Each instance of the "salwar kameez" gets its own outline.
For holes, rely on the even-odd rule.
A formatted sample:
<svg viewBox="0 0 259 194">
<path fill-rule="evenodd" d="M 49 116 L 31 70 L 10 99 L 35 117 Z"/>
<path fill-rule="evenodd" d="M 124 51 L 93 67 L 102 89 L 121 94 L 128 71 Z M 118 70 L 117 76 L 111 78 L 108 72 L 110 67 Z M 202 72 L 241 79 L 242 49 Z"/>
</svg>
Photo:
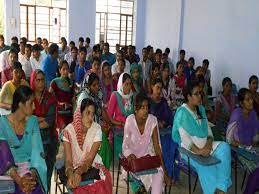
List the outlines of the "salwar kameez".
<svg viewBox="0 0 259 194">
<path fill-rule="evenodd" d="M 198 117 L 198 114 L 190 109 L 187 104 L 183 104 L 177 111 L 174 118 L 174 123 L 172 137 L 174 141 L 178 142 L 179 146 L 183 147 L 190 151 L 193 144 L 200 149 L 204 148 L 207 142 L 208 137 L 213 138 L 212 132 L 208 124 L 208 121 L 206 115 L 205 109 L 201 104 L 198 108 L 202 118 Z M 205 166 L 200 164 L 196 162 L 191 159 L 190 164 L 194 167 L 198 174 L 202 189 L 205 194 L 214 194 L 215 190 L 218 189 L 226 193 L 228 189 L 232 184 L 231 177 L 231 157 L 230 146 L 224 142 L 212 141 L 212 149 L 210 154 L 218 158 L 221 162 L 217 164 L 209 166 Z M 182 154 L 182 158 L 187 161 L 187 156 L 183 155 Z"/>
<path fill-rule="evenodd" d="M 122 154 L 126 157 L 127 157 L 131 154 L 133 154 L 138 158 L 142 157 L 149 154 L 149 155 L 154 156 L 155 154 L 154 147 L 152 139 L 153 131 L 158 129 L 158 125 L 157 118 L 149 113 L 147 120 L 146 121 L 145 128 L 143 134 L 141 134 L 138 128 L 134 114 L 133 114 L 129 116 L 128 117 L 125 124 L 122 150 Z M 142 175 L 137 178 L 142 182 L 146 189 L 147 190 L 151 189 L 151 193 L 154 194 L 161 194 L 163 190 L 163 181 L 164 173 L 162 167 L 158 167 L 160 168 L 157 168 L 158 172 L 154 174 L 146 175 Z M 125 172 L 124 170 L 123 175 L 125 178 Z M 158 130 L 157 133 L 159 134 Z"/>
<path fill-rule="evenodd" d="M 27 121 L 25 131 L 23 135 L 17 136 L 9 123 L 7 116 L 2 116 L 0 119 L 0 142 L 1 149 L 0 153 L 1 157 L 0 173 L 2 175 L 6 175 L 11 168 L 16 168 L 19 176 L 30 175 L 32 170 L 35 170 L 39 176 L 38 182 L 41 186 L 40 189 L 38 184 L 32 194 L 42 194 L 48 191 L 47 182 L 47 169 L 46 164 L 44 158 L 44 153 L 37 118 L 34 116 L 30 116 Z M 15 193 L 19 194 L 23 194 L 15 182 Z"/>
</svg>

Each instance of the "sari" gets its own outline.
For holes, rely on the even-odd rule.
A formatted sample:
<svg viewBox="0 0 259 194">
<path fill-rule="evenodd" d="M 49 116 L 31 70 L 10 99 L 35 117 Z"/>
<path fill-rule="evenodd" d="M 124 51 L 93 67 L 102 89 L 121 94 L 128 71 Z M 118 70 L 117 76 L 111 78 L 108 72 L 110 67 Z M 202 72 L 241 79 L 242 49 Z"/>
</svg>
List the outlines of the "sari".
<svg viewBox="0 0 259 194">
<path fill-rule="evenodd" d="M 83 138 L 82 123 L 82 117 L 79 109 L 78 108 L 74 114 L 74 118 L 72 123 L 67 126 L 66 127 L 63 132 L 63 141 L 69 143 L 72 151 L 73 167 L 75 169 L 82 165 L 88 156 L 93 144 L 96 142 L 102 142 L 102 132 L 101 127 L 97 122 L 93 122 L 91 126 L 87 131 L 85 138 Z M 112 194 L 112 183 L 111 176 L 109 172 L 103 165 L 101 156 L 97 153 L 95 157 L 93 162 L 92 167 L 99 169 L 100 180 L 94 180 L 92 184 L 84 185 L 80 186 L 73 190 L 73 194 L 78 194 L 82 193 L 87 194 Z"/>
<path fill-rule="evenodd" d="M 68 124 L 71 122 L 72 122 L 73 116 L 73 106 L 72 101 L 74 94 L 74 90 L 73 83 L 69 78 L 65 78 L 60 77 L 53 79 L 50 86 L 52 89 L 57 99 L 58 103 L 57 110 L 58 108 L 57 121 L 57 128 L 62 129 Z M 65 104 L 69 106 L 70 107 L 66 107 Z"/>
<path fill-rule="evenodd" d="M 236 108 L 231 115 L 231 117 L 228 125 L 227 134 L 227 139 L 230 144 L 233 140 L 239 141 L 241 145 L 246 146 L 251 146 L 256 135 L 257 134 L 259 134 L 259 121 L 257 117 L 256 113 L 254 110 L 250 112 L 248 118 L 244 118 L 242 108 Z M 242 165 L 251 172 L 248 179 L 246 188 L 244 193 L 247 194 L 251 194 L 255 192 L 252 192 L 258 189 L 259 189 L 258 182 L 254 181 L 259 179 L 259 164 L 254 161 L 252 161 L 248 160 L 241 156 L 237 156 Z"/>
<path fill-rule="evenodd" d="M 217 115 L 216 118 L 216 126 L 220 127 L 221 128 L 226 128 L 231 115 L 231 114 L 235 108 L 235 96 L 231 95 L 229 99 L 227 99 L 222 93 L 217 99 L 216 104 L 216 108 L 215 112 L 223 115 Z"/>
<path fill-rule="evenodd" d="M 201 114 L 201 118 L 186 105 L 188 104 L 184 104 L 179 108 L 178 108 L 174 118 L 174 122 L 172 135 L 172 139 L 180 146 L 190 151 L 193 144 L 197 146 L 200 150 L 206 145 L 208 137 L 214 137 L 208 123 L 205 109 L 201 104 L 198 108 Z M 190 158 L 190 164 L 196 171 L 198 175 L 201 186 L 204 193 L 209 194 L 214 194 L 216 189 L 220 189 L 222 191 L 226 193 L 228 189 L 232 184 L 231 179 L 231 154 L 230 147 L 226 142 L 213 141 L 211 155 L 219 159 L 221 162 L 217 164 L 209 166 L 204 166 L 195 161 Z M 187 162 L 188 159 L 186 155 L 182 155 L 181 158 Z"/>
<path fill-rule="evenodd" d="M 56 97 L 45 89 L 42 93 L 40 99 L 34 99 L 34 103 L 35 107 L 34 115 L 38 117 L 43 117 L 49 126 L 48 128 L 40 129 L 40 132 L 43 144 L 44 151 L 46 156 L 45 159 L 47 167 L 47 178 L 48 188 L 50 188 L 51 182 L 51 178 L 56 158 L 58 143 L 58 133 L 56 129 L 57 105 L 56 107 L 57 101 Z M 37 71 L 34 71 L 31 76 L 31 80 L 30 84 L 33 91 L 35 91 L 35 81 L 37 73 Z"/>
<path fill-rule="evenodd" d="M 1 153 L 0 151 L 1 156 L 0 174 L 4 175 L 8 174 L 8 170 L 15 168 L 17 169 L 17 173 L 22 177 L 22 176 L 31 174 L 32 170 L 36 172 L 38 176 L 38 182 L 36 187 L 32 194 L 40 194 L 47 193 L 48 189 L 47 184 L 47 169 L 46 164 L 44 158 L 44 152 L 37 119 L 35 116 L 30 116 L 26 122 L 25 130 L 23 135 L 16 135 L 8 120 L 7 116 L 2 116 L 0 119 L 0 129 Z M 15 182 L 15 194 L 22 194 L 21 190 Z"/>
<path fill-rule="evenodd" d="M 82 92 L 81 92 L 77 101 L 77 109 L 80 109 L 81 104 L 83 100 L 84 99 L 88 98 L 92 100 L 94 102 L 95 106 L 95 121 L 103 127 L 104 127 L 104 123 L 102 115 L 102 106 L 103 102 L 102 97 L 102 93 L 99 89 L 99 91 L 97 94 L 91 93 L 87 85 L 89 75 L 86 77 L 85 78 L 83 84 Z M 112 158 L 112 151 L 109 143 L 107 134 L 103 133 L 102 134 L 102 144 L 100 149 L 98 153 L 101 155 L 104 165 L 108 170 L 110 167 L 111 162 Z"/>
</svg>

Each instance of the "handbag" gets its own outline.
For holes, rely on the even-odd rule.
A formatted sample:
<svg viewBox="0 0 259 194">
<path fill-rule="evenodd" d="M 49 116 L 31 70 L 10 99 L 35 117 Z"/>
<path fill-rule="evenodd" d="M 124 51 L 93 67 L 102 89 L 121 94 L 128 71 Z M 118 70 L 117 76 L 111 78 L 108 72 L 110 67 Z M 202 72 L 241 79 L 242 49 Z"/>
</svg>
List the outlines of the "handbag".
<svg viewBox="0 0 259 194">
<path fill-rule="evenodd" d="M 147 155 L 145 156 L 131 160 L 128 160 L 126 157 L 122 156 L 120 160 L 121 164 L 126 171 L 129 171 L 134 173 L 137 172 L 153 169 L 157 168 L 161 166 L 161 161 L 159 156 L 153 156 Z"/>
</svg>

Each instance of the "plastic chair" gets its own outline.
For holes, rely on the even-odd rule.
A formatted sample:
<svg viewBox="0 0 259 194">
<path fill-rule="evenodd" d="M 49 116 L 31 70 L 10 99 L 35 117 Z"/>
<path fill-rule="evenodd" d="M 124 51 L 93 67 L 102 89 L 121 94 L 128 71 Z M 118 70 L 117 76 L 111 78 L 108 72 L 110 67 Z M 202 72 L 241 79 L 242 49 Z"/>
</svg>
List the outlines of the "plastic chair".
<svg viewBox="0 0 259 194">
<path fill-rule="evenodd" d="M 15 191 L 15 185 L 13 181 L 14 180 L 1 180 L 1 176 L 0 178 L 0 193 L 3 194 L 14 193 Z"/>
</svg>

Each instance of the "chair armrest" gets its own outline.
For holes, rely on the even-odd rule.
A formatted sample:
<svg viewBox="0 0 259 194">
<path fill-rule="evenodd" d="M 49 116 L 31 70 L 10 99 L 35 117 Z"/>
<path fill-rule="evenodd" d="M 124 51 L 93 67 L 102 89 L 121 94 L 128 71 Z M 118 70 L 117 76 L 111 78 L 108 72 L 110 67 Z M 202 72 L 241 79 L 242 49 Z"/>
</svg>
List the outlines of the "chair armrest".
<svg viewBox="0 0 259 194">
<path fill-rule="evenodd" d="M 205 157 L 198 155 L 194 154 L 191 152 L 182 147 L 179 147 L 178 149 L 180 153 L 185 155 L 198 163 L 205 166 L 208 166 L 217 164 L 221 162 L 220 160 L 213 156 Z"/>
</svg>

